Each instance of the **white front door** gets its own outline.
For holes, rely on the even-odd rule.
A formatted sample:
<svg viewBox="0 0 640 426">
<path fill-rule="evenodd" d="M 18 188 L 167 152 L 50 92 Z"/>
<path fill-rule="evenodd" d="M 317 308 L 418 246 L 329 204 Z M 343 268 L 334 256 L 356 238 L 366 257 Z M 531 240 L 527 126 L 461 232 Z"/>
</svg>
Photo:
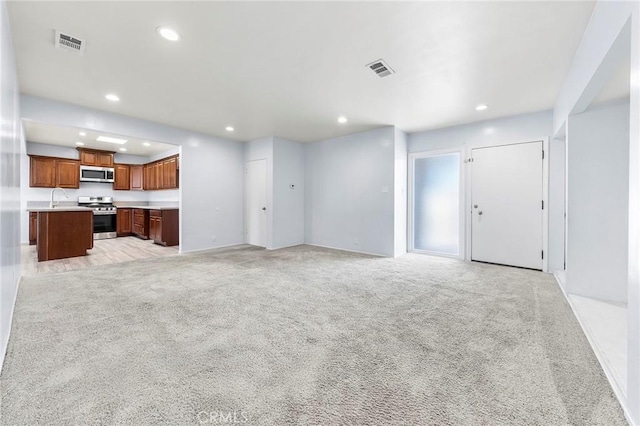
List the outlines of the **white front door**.
<svg viewBox="0 0 640 426">
<path fill-rule="evenodd" d="M 542 270 L 543 264 L 542 257 L 543 209 L 543 143 L 536 142 L 472 149 L 472 174 L 471 178 L 472 192 L 471 208 L 472 223 L 471 260 L 536 269 Z"/>
<path fill-rule="evenodd" d="M 266 160 L 261 160 L 251 161 L 246 163 L 245 179 L 245 224 L 246 240 L 248 244 L 262 247 L 266 247 L 267 243 L 267 213 L 266 209 L 267 193 L 267 169 Z"/>
</svg>

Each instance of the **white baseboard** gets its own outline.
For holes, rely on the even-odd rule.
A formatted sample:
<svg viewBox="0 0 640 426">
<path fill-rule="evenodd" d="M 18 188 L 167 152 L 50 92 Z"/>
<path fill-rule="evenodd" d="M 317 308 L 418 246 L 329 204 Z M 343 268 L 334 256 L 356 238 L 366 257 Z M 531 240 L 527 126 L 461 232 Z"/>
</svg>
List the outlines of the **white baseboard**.
<svg viewBox="0 0 640 426">
<path fill-rule="evenodd" d="M 612 371 L 605 359 L 605 357 L 601 350 L 597 345 L 594 337 L 580 316 L 575 306 L 564 289 L 563 284 L 557 274 L 554 271 L 553 275 L 566 301 L 570 307 L 589 343 L 601 367 L 604 372 L 611 387 L 623 410 L 624 415 L 630 426 L 638 426 L 631 418 L 627 404 L 626 395 L 626 389 L 621 388 Z"/>
<path fill-rule="evenodd" d="M 232 244 L 224 245 L 206 248 L 193 250 L 185 251 L 181 251 L 183 250 L 179 249 L 179 254 L 192 254 L 219 249 L 227 248 L 232 247 L 244 245 L 246 245 L 246 243 L 234 243 Z"/>
<path fill-rule="evenodd" d="M 362 251 L 352 250 L 336 247 L 317 244 L 308 243 L 304 243 L 304 245 L 306 245 L 324 248 L 335 250 L 344 251 L 354 253 L 370 255 L 380 257 L 386 258 L 391 256 L 384 255 L 379 253 L 374 253 Z"/>
<path fill-rule="evenodd" d="M 304 242 L 297 242 L 299 243 L 294 243 L 292 244 L 275 247 L 267 247 L 267 250 L 275 250 L 287 248 L 294 247 L 302 245 L 306 245 L 305 244 Z"/>
<path fill-rule="evenodd" d="M 17 297 L 22 279 L 22 276 L 20 276 L 16 285 L 16 289 L 11 307 L 11 312 L 10 312 L 8 328 L 9 332 L 8 333 L 5 341 L 1 342 L 2 345 L 0 349 L 0 373 L 2 370 L 11 334 L 12 325 Z"/>
</svg>

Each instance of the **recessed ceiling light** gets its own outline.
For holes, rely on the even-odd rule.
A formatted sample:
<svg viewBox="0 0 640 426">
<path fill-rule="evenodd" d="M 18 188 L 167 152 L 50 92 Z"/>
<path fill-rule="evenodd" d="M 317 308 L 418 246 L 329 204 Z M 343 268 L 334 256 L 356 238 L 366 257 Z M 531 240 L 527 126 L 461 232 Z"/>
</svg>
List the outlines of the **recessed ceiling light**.
<svg viewBox="0 0 640 426">
<path fill-rule="evenodd" d="M 170 41 L 177 41 L 181 38 L 180 34 L 176 31 L 170 28 L 160 26 L 156 28 L 156 32 L 162 37 Z"/>
<path fill-rule="evenodd" d="M 127 151 L 127 149 L 122 147 L 118 149 L 120 150 L 118 151 L 122 151 L 123 152 Z"/>
<path fill-rule="evenodd" d="M 347 122 L 348 121 L 346 117 L 342 116 L 341 116 L 337 118 L 338 123 L 339 123 L 343 124 Z"/>
<path fill-rule="evenodd" d="M 86 132 L 81 131 L 80 133 L 79 131 L 79 135 L 82 136 L 86 136 Z"/>
<path fill-rule="evenodd" d="M 143 142 L 143 146 L 149 147 L 151 144 L 148 142 Z"/>
<path fill-rule="evenodd" d="M 105 136 L 99 136 L 96 140 L 100 142 L 104 142 L 118 144 L 123 144 L 127 142 L 127 140 L 116 138 Z"/>
<path fill-rule="evenodd" d="M 232 132 L 236 129 L 232 128 L 234 127 L 228 126 L 224 129 L 229 132 Z"/>
<path fill-rule="evenodd" d="M 116 102 L 120 100 L 119 96 L 115 95 L 117 94 L 110 93 L 110 94 L 105 95 L 105 98 L 111 101 Z"/>
<path fill-rule="evenodd" d="M 80 141 L 76 142 L 76 145 L 81 146 L 85 145 L 84 144 L 83 142 L 78 142 Z"/>
<path fill-rule="evenodd" d="M 488 106 L 484 104 L 482 104 L 478 105 L 475 109 L 478 111 L 483 111 L 487 109 L 488 107 Z"/>
</svg>

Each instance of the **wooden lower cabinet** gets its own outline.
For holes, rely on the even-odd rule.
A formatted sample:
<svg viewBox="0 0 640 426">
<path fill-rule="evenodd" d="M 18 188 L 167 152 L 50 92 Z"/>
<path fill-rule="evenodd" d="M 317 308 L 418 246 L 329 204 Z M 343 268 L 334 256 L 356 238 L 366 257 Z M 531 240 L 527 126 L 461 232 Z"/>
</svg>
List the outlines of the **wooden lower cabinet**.
<svg viewBox="0 0 640 426">
<path fill-rule="evenodd" d="M 154 242 L 158 242 L 162 240 L 162 217 L 158 216 L 150 215 L 149 222 L 149 238 L 153 240 Z"/>
<path fill-rule="evenodd" d="M 143 239 L 149 239 L 149 210 L 143 209 L 133 209 L 133 221 L 132 230 L 133 234 Z"/>
<path fill-rule="evenodd" d="M 174 246 L 179 244 L 179 209 L 172 209 L 170 210 L 151 210 L 149 216 L 149 238 L 152 239 L 154 243 L 166 246 Z"/>
<path fill-rule="evenodd" d="M 35 212 L 29 212 L 29 245 L 35 245 L 37 241 L 37 213 Z"/>
<path fill-rule="evenodd" d="M 117 222 L 116 226 L 117 230 L 117 235 L 118 237 L 131 235 L 133 231 L 132 224 L 132 209 L 128 208 L 117 208 Z"/>
</svg>

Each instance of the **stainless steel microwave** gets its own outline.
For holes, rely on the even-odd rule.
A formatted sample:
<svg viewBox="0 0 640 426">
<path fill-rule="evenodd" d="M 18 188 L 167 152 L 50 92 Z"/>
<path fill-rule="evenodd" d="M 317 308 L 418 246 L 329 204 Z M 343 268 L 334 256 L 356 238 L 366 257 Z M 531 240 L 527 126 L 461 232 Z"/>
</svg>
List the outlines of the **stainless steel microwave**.
<svg viewBox="0 0 640 426">
<path fill-rule="evenodd" d="M 97 167 L 93 166 L 88 166 L 80 165 L 80 181 L 85 182 L 103 182 L 110 183 L 114 182 L 114 168 Z"/>
</svg>

